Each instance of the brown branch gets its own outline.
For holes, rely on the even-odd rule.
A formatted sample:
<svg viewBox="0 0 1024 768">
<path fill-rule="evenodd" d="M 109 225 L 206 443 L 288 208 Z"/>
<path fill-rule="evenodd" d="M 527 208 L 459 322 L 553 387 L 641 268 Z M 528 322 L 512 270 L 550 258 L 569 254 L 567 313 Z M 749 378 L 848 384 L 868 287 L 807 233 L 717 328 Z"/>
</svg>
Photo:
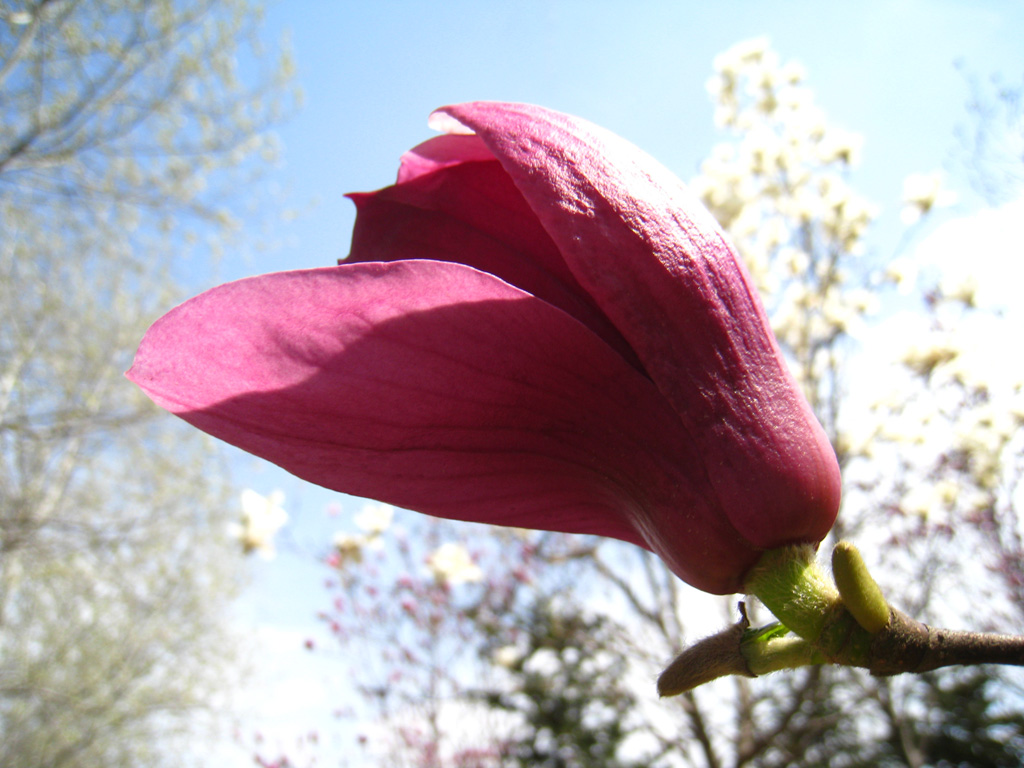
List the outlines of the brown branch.
<svg viewBox="0 0 1024 768">
<path fill-rule="evenodd" d="M 709 768 L 721 768 L 721 762 L 716 751 L 703 716 L 693 691 L 684 692 L 683 698 L 687 705 L 685 710 L 690 720 L 694 735 L 701 746 L 706 761 Z"/>
<path fill-rule="evenodd" d="M 840 605 L 826 618 L 820 639 L 813 644 L 794 638 L 788 648 L 796 648 L 797 653 L 789 656 L 778 644 L 775 651 L 755 638 L 759 630 L 749 630 L 745 612 L 740 622 L 684 650 L 669 666 L 657 681 L 660 696 L 675 696 L 725 675 L 758 676 L 767 672 L 814 664 L 828 663 L 866 669 L 876 676 L 889 676 L 907 673 L 923 673 L 947 666 L 989 664 L 1024 666 L 1024 637 L 933 628 L 890 607 L 891 617 L 888 626 L 872 635 L 858 624 L 844 606 Z"/>
<path fill-rule="evenodd" d="M 869 651 L 870 663 L 865 665 L 873 674 L 884 676 L 906 673 L 921 673 L 948 666 L 961 665 L 994 664 L 1024 666 L 1024 636 L 1017 636 L 959 631 L 931 627 L 893 609 L 890 625 L 874 638 Z"/>
</svg>

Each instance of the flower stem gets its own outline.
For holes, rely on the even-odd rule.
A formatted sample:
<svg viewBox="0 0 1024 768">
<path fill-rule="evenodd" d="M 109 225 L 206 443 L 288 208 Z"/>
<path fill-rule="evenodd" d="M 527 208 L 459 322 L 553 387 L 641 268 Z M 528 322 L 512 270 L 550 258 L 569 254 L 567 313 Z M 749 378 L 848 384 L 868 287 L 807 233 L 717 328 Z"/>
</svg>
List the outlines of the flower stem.
<svg viewBox="0 0 1024 768">
<path fill-rule="evenodd" d="M 741 602 L 741 621 L 684 651 L 659 679 L 659 693 L 663 696 L 675 695 L 726 674 L 750 676 L 815 664 L 830 663 L 863 668 L 878 676 L 925 672 L 947 666 L 991 663 L 1024 666 L 1024 637 L 937 629 L 917 621 L 889 606 L 853 544 L 840 543 L 832 555 L 838 590 L 817 564 L 811 547 L 788 547 L 766 552 L 748 578 L 746 586 L 779 619 L 779 623 L 751 630 Z"/>
<path fill-rule="evenodd" d="M 753 675 L 757 676 L 780 670 L 825 663 L 824 657 L 814 646 L 801 638 L 793 636 L 769 638 L 761 642 L 747 642 L 741 643 L 740 651 L 746 660 L 748 669 Z"/>
<path fill-rule="evenodd" d="M 816 562 L 814 548 L 807 546 L 793 546 L 767 551 L 747 577 L 746 591 L 754 595 L 789 629 L 802 638 L 813 643 L 818 641 L 829 616 L 840 604 L 840 596 L 831 581 Z"/>
</svg>

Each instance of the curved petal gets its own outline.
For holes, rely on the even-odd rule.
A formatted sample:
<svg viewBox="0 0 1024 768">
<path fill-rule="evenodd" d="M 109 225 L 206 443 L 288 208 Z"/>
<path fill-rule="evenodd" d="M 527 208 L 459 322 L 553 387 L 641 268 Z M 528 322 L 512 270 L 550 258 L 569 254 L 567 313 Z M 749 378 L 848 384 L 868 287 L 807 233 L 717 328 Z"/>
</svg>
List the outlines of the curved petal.
<svg viewBox="0 0 1024 768">
<path fill-rule="evenodd" d="M 474 134 L 462 135 L 445 134 L 430 139 L 418 145 L 403 155 L 400 161 L 400 168 L 397 179 L 398 185 L 410 182 L 421 176 L 441 170 L 445 168 L 469 162 L 485 161 L 496 162 L 495 157 L 480 138 Z"/>
<path fill-rule="evenodd" d="M 617 537 L 653 549 L 685 580 L 705 591 L 727 593 L 740 589 L 743 574 L 758 556 L 711 504 L 707 480 L 672 411 L 655 387 L 581 324 L 554 307 L 491 276 L 461 265 L 426 261 L 405 261 L 273 274 L 220 286 L 182 305 L 156 323 L 144 339 L 129 376 L 159 404 L 198 427 L 320 485 L 443 517 Z"/>
<path fill-rule="evenodd" d="M 592 329 L 637 368 L 642 369 L 631 348 L 569 270 L 557 248 L 508 175 L 487 149 L 488 162 L 480 162 L 479 151 L 458 152 L 470 139 L 483 146 L 477 136 L 441 136 L 414 149 L 421 161 L 406 181 L 376 192 L 349 194 L 358 209 L 350 254 L 344 263 L 356 263 L 416 259 L 442 260 L 465 264 L 495 276 L 562 309 Z M 436 150 L 428 149 L 435 143 L 445 144 L 446 139 L 458 140 L 456 147 L 442 146 Z"/>
<path fill-rule="evenodd" d="M 772 547 L 795 540 L 819 541 L 829 531 L 838 509 L 840 481 L 836 458 L 824 433 L 785 366 L 759 300 L 741 263 L 707 211 L 674 175 L 628 142 L 584 121 L 530 105 L 479 102 L 440 109 L 476 132 L 502 163 L 552 237 L 573 273 L 636 351 L 644 367 L 673 406 L 700 450 L 723 509 L 737 529 L 756 546 Z"/>
</svg>

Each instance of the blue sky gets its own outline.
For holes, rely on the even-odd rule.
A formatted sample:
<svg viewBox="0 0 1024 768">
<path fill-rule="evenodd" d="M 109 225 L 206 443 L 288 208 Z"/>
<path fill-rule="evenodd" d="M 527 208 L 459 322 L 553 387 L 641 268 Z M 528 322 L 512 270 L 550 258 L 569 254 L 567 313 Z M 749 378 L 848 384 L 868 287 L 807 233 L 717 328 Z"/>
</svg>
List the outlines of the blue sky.
<svg viewBox="0 0 1024 768">
<path fill-rule="evenodd" d="M 883 208 L 875 236 L 879 248 L 893 248 L 886 235 L 897 230 L 902 179 L 908 174 L 948 167 L 952 184 L 970 205 L 966 184 L 949 160 L 956 147 L 955 130 L 967 124 L 968 83 L 954 64 L 983 79 L 998 71 L 1011 82 L 1024 75 L 1024 3 L 878 0 L 858 3 L 782 2 L 525 1 L 293 0 L 274 4 L 267 13 L 266 38 L 290 37 L 306 106 L 277 132 L 283 145 L 283 162 L 265 182 L 281 188 L 286 207 L 301 211 L 297 220 L 270 224 L 271 235 L 281 246 L 226 260 L 219 275 L 232 279 L 255 273 L 327 265 L 346 254 L 354 212 L 343 193 L 382 187 L 393 180 L 400 154 L 429 136 L 427 114 L 442 104 L 479 99 L 527 101 L 582 116 L 632 140 L 685 179 L 693 176 L 720 136 L 713 127 L 711 102 L 705 89 L 714 56 L 739 41 L 766 34 L 784 60 L 796 59 L 805 66 L 818 101 L 832 121 L 865 137 L 862 162 L 851 183 Z M 301 649 L 301 639 L 316 630 L 312 617 L 322 598 L 313 553 L 325 551 L 338 520 L 325 517 L 326 506 L 340 497 L 290 479 L 283 472 L 240 457 L 239 481 L 262 493 L 283 488 L 292 520 L 290 543 L 273 563 L 253 562 L 254 582 L 241 610 L 243 620 L 262 629 L 253 638 L 276 644 L 266 650 L 265 700 L 257 692 L 249 704 L 253 726 L 285 734 L 293 726 L 323 727 L 342 693 L 343 681 L 322 682 L 339 670 Z M 347 513 L 359 504 L 341 500 Z"/>
<path fill-rule="evenodd" d="M 840 5 L 809 2 L 633 2 L 409 0 L 310 2 L 291 1 L 271 6 L 266 24 L 268 40 L 287 32 L 292 42 L 306 106 L 278 132 L 285 146 L 285 165 L 274 178 L 288 189 L 291 203 L 304 212 L 299 221 L 278 232 L 286 245 L 231 274 L 325 264 L 346 253 L 353 212 L 343 193 L 377 188 L 392 181 L 399 154 L 429 136 L 426 115 L 442 104 L 477 99 L 529 101 L 584 117 L 632 140 L 684 178 L 692 176 L 717 137 L 712 121 L 712 106 L 704 88 L 715 55 L 739 40 L 766 34 L 782 56 L 803 62 L 821 105 L 836 123 L 867 136 L 862 167 L 856 178 L 863 191 L 883 204 L 895 202 L 905 173 L 928 170 L 944 161 L 953 146 L 956 125 L 965 121 L 966 81 L 953 66 L 958 60 L 980 77 L 999 71 L 1019 78 L 1024 68 L 1024 8 L 1018 2 L 876 1 Z"/>
</svg>

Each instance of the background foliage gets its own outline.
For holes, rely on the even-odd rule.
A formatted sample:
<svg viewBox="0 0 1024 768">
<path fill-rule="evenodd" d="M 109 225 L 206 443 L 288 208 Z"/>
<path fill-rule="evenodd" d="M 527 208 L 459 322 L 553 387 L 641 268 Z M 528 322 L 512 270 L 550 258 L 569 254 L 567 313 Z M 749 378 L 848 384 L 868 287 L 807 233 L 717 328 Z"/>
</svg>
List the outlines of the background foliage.
<svg viewBox="0 0 1024 768">
<path fill-rule="evenodd" d="M 247 2 L 39 0 L 0 3 L 0 390 L 0 764 L 8 766 L 76 766 L 181 765 L 203 714 L 222 707 L 238 670 L 225 615 L 242 573 L 224 530 L 234 511 L 222 464 L 205 439 L 161 416 L 122 376 L 145 327 L 184 291 L 179 263 L 190 251 L 205 257 L 232 232 L 230 187 L 272 157 L 266 131 L 289 105 L 286 61 L 266 66 L 260 80 L 242 83 L 236 72 L 238 55 L 263 56 L 254 36 L 259 9 Z"/>
</svg>

